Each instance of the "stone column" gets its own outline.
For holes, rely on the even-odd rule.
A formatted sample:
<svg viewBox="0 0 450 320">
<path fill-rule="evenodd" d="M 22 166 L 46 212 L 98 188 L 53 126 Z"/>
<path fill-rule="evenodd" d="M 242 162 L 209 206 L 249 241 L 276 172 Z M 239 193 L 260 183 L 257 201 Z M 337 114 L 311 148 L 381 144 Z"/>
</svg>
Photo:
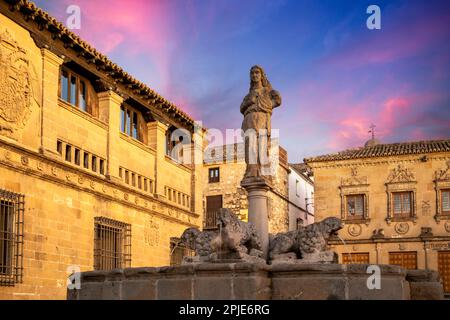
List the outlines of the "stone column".
<svg viewBox="0 0 450 320">
<path fill-rule="evenodd" d="M 251 178 L 245 179 L 241 182 L 241 186 L 246 189 L 248 196 L 248 221 L 254 225 L 258 233 L 261 242 L 263 254 L 263 259 L 267 260 L 268 256 L 269 239 L 268 216 L 268 192 L 271 188 L 269 183 L 264 179 L 255 177 L 257 178 Z"/>
<path fill-rule="evenodd" d="M 156 150 L 155 165 L 155 194 L 159 197 L 164 197 L 164 192 L 163 175 L 162 168 L 164 163 L 166 144 L 166 132 L 169 126 L 159 121 L 154 121 L 147 124 L 148 132 L 148 143 L 150 147 Z"/>
<path fill-rule="evenodd" d="M 40 151 L 41 153 L 54 158 L 59 158 L 59 154 L 56 152 L 57 130 L 54 128 L 57 128 L 59 123 L 58 102 L 58 88 L 60 73 L 60 68 L 64 61 L 65 60 L 46 48 L 41 48 L 43 67 L 43 77 L 42 81 L 43 91 L 41 111 L 41 142 Z"/>
<path fill-rule="evenodd" d="M 119 165 L 120 167 L 119 159 L 120 151 L 119 147 L 120 145 L 119 141 L 120 137 L 120 107 L 124 99 L 118 94 L 111 90 L 98 93 L 99 111 L 99 116 L 101 120 L 107 122 L 109 126 L 108 130 L 107 161 L 106 176 L 111 180 L 120 181 L 119 172 Z"/>
</svg>

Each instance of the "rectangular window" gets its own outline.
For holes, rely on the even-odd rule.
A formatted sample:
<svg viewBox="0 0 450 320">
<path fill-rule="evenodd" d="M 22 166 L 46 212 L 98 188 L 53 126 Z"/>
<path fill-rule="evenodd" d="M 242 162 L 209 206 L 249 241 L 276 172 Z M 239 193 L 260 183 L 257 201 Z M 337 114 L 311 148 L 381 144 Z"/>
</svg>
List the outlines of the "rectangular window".
<svg viewBox="0 0 450 320">
<path fill-rule="evenodd" d="M 65 159 L 66 161 L 71 162 L 72 157 L 71 152 L 72 149 L 70 145 L 66 145 L 66 150 Z"/>
<path fill-rule="evenodd" d="M 80 149 L 76 148 L 75 149 L 75 163 L 76 165 L 80 165 Z"/>
<path fill-rule="evenodd" d="M 105 173 L 105 160 L 101 159 L 100 158 L 99 164 L 100 162 L 100 174 L 104 175 Z"/>
<path fill-rule="evenodd" d="M 91 107 L 93 102 L 91 97 L 89 100 L 90 95 L 88 95 L 94 91 L 92 86 L 88 80 L 76 74 L 67 68 L 63 67 L 61 70 L 60 83 L 60 97 L 61 99 L 85 112 L 89 112 L 93 111 Z"/>
<path fill-rule="evenodd" d="M 121 132 L 126 133 L 125 129 L 126 127 L 126 123 L 125 110 L 124 106 L 121 106 Z"/>
<path fill-rule="evenodd" d="M 219 168 L 210 168 L 209 171 L 209 183 L 213 183 L 221 181 L 220 180 L 220 173 Z"/>
<path fill-rule="evenodd" d="M 0 190 L 0 286 L 14 286 L 15 283 L 21 283 L 23 274 L 23 230 L 24 208 L 24 197 L 25 196 L 3 190 Z"/>
<path fill-rule="evenodd" d="M 347 195 L 346 198 L 346 205 L 347 213 L 346 215 L 348 219 L 363 219 L 364 217 L 364 195 Z"/>
<path fill-rule="evenodd" d="M 75 76 L 71 75 L 70 80 L 70 98 L 69 103 L 75 106 L 77 105 L 76 96 L 77 98 L 77 91 L 76 89 L 77 79 Z"/>
<path fill-rule="evenodd" d="M 296 180 L 296 196 L 299 197 L 300 195 L 300 184 L 299 180 Z"/>
<path fill-rule="evenodd" d="M 127 105 L 121 105 L 121 119 L 120 131 L 142 142 L 142 133 L 140 130 L 140 125 L 139 112 Z"/>
<path fill-rule="evenodd" d="M 132 131 L 132 137 L 136 139 L 139 139 L 138 132 L 138 116 L 136 112 L 131 113 L 133 114 Z"/>
<path fill-rule="evenodd" d="M 131 135 L 131 112 L 130 110 L 126 110 L 126 133 L 127 135 Z"/>
<path fill-rule="evenodd" d="M 140 176 L 138 176 L 138 188 L 141 189 L 142 189 L 142 177 Z"/>
<path fill-rule="evenodd" d="M 60 89 L 61 91 L 60 96 L 64 101 L 69 102 L 69 75 L 67 71 L 63 70 L 61 73 L 61 80 Z"/>
<path fill-rule="evenodd" d="M 97 170 L 97 158 L 96 156 L 92 156 L 92 168 L 91 166 L 92 171 L 96 172 Z"/>
<path fill-rule="evenodd" d="M 153 191 L 153 184 L 152 180 L 149 180 L 149 192 L 152 193 Z"/>
<path fill-rule="evenodd" d="M 84 111 L 86 112 L 87 110 L 87 104 L 86 100 L 87 90 L 85 82 L 82 80 L 80 80 L 79 96 L 78 99 L 79 103 L 79 108 Z"/>
<path fill-rule="evenodd" d="M 62 142 L 58 140 L 57 143 L 57 151 L 61 156 L 62 154 L 62 150 L 63 146 Z"/>
<path fill-rule="evenodd" d="M 136 179 L 135 173 L 133 173 L 131 174 L 132 178 L 132 186 L 135 187 L 136 185 L 136 181 L 135 177 Z"/>
<path fill-rule="evenodd" d="M 85 152 L 84 151 L 83 160 L 83 164 L 84 168 L 88 169 L 89 167 L 89 154 Z"/>
<path fill-rule="evenodd" d="M 450 189 L 446 189 L 441 191 L 441 206 L 442 214 L 446 215 L 450 215 Z"/>
<path fill-rule="evenodd" d="M 94 241 L 94 270 L 110 270 L 118 268 L 123 268 L 130 267 L 131 263 L 131 225 L 118 221 L 103 217 L 95 217 L 95 228 L 94 232 L 95 236 Z"/>
<path fill-rule="evenodd" d="M 121 168 L 119 168 L 119 177 L 122 178 L 123 176 L 123 169 Z"/>
<path fill-rule="evenodd" d="M 129 171 L 127 170 L 125 170 L 125 183 L 128 184 L 129 184 Z"/>
<path fill-rule="evenodd" d="M 143 179 L 144 191 L 147 191 L 148 190 L 147 179 L 145 178 Z"/>
<path fill-rule="evenodd" d="M 397 192 L 393 193 L 393 213 L 394 217 L 411 217 L 411 210 L 412 196 L 411 192 Z"/>
</svg>

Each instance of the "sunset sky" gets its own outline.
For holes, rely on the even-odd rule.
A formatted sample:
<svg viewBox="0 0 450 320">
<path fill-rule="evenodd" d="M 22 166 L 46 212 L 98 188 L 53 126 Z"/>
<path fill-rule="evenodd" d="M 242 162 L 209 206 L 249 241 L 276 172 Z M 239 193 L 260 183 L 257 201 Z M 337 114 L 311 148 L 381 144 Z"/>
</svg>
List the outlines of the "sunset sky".
<svg viewBox="0 0 450 320">
<path fill-rule="evenodd" d="M 68 5 L 77 4 L 81 9 L 81 30 L 72 30 L 138 79 L 144 82 L 209 128 L 240 128 L 242 116 L 239 112 L 240 103 L 248 91 L 250 66 L 257 64 L 263 66 L 273 87 L 281 93 L 283 100 L 282 106 L 274 111 L 271 127 L 280 129 L 281 144 L 289 151 L 289 162 L 300 162 L 306 157 L 362 146 L 370 137 L 369 126 L 374 122 L 377 138 L 386 143 L 417 140 L 450 138 L 450 1 L 372 1 L 228 0 L 170 0 L 162 1 L 134 0 L 39 0 L 34 2 L 62 22 L 66 22 Z M 367 7 L 373 3 L 381 7 L 381 30 L 367 30 Z"/>
</svg>

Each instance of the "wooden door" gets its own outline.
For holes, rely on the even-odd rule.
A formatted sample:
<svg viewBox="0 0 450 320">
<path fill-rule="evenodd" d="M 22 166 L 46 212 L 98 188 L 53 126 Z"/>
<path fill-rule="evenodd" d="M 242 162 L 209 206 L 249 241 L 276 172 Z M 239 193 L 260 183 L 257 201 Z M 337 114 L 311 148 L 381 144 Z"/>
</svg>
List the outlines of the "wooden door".
<svg viewBox="0 0 450 320">
<path fill-rule="evenodd" d="M 450 251 L 439 251 L 438 254 L 438 270 L 440 274 L 443 284 L 444 291 L 447 295 L 448 294 L 450 293 Z"/>
<path fill-rule="evenodd" d="M 369 253 L 367 252 L 363 253 L 346 253 L 342 254 L 342 263 L 345 264 L 369 264 Z"/>
<path fill-rule="evenodd" d="M 389 252 L 389 264 L 393 265 L 397 265 L 402 267 L 406 269 L 417 269 L 417 252 L 413 251 L 409 252 Z"/>
<path fill-rule="evenodd" d="M 217 228 L 216 217 L 217 214 L 219 209 L 223 207 L 222 199 L 222 195 L 218 195 L 216 196 L 207 196 L 206 207 L 206 213 L 204 229 L 213 229 Z"/>
</svg>

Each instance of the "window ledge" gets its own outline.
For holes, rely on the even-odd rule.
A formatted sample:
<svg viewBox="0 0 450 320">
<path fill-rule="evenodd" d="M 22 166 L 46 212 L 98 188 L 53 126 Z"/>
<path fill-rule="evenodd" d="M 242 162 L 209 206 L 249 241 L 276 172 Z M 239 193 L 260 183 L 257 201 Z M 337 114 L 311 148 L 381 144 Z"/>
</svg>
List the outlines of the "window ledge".
<svg viewBox="0 0 450 320">
<path fill-rule="evenodd" d="M 436 214 L 435 217 L 434 217 L 438 224 L 441 220 L 450 220 L 450 214 Z"/>
<path fill-rule="evenodd" d="M 124 140 L 138 147 L 147 152 L 149 152 L 153 154 L 155 154 L 155 150 L 142 142 L 122 132 L 120 132 L 120 137 Z"/>
<path fill-rule="evenodd" d="M 108 130 L 108 124 L 94 117 L 90 114 L 69 103 L 65 101 L 60 98 L 58 98 L 58 102 L 59 106 L 87 120 L 96 125 L 101 127 L 106 130 Z"/>
<path fill-rule="evenodd" d="M 193 171 L 189 167 L 166 154 L 165 157 L 166 160 L 180 168 L 181 168 L 189 172 Z"/>
<path fill-rule="evenodd" d="M 417 222 L 417 217 L 388 217 L 390 218 L 386 218 L 386 223 L 387 221 L 388 225 L 393 222 L 413 222 L 415 225 Z"/>
<path fill-rule="evenodd" d="M 345 219 L 341 221 L 345 223 L 346 224 L 364 224 L 369 225 L 371 220 L 368 218 L 363 218 L 361 219 Z"/>
</svg>

